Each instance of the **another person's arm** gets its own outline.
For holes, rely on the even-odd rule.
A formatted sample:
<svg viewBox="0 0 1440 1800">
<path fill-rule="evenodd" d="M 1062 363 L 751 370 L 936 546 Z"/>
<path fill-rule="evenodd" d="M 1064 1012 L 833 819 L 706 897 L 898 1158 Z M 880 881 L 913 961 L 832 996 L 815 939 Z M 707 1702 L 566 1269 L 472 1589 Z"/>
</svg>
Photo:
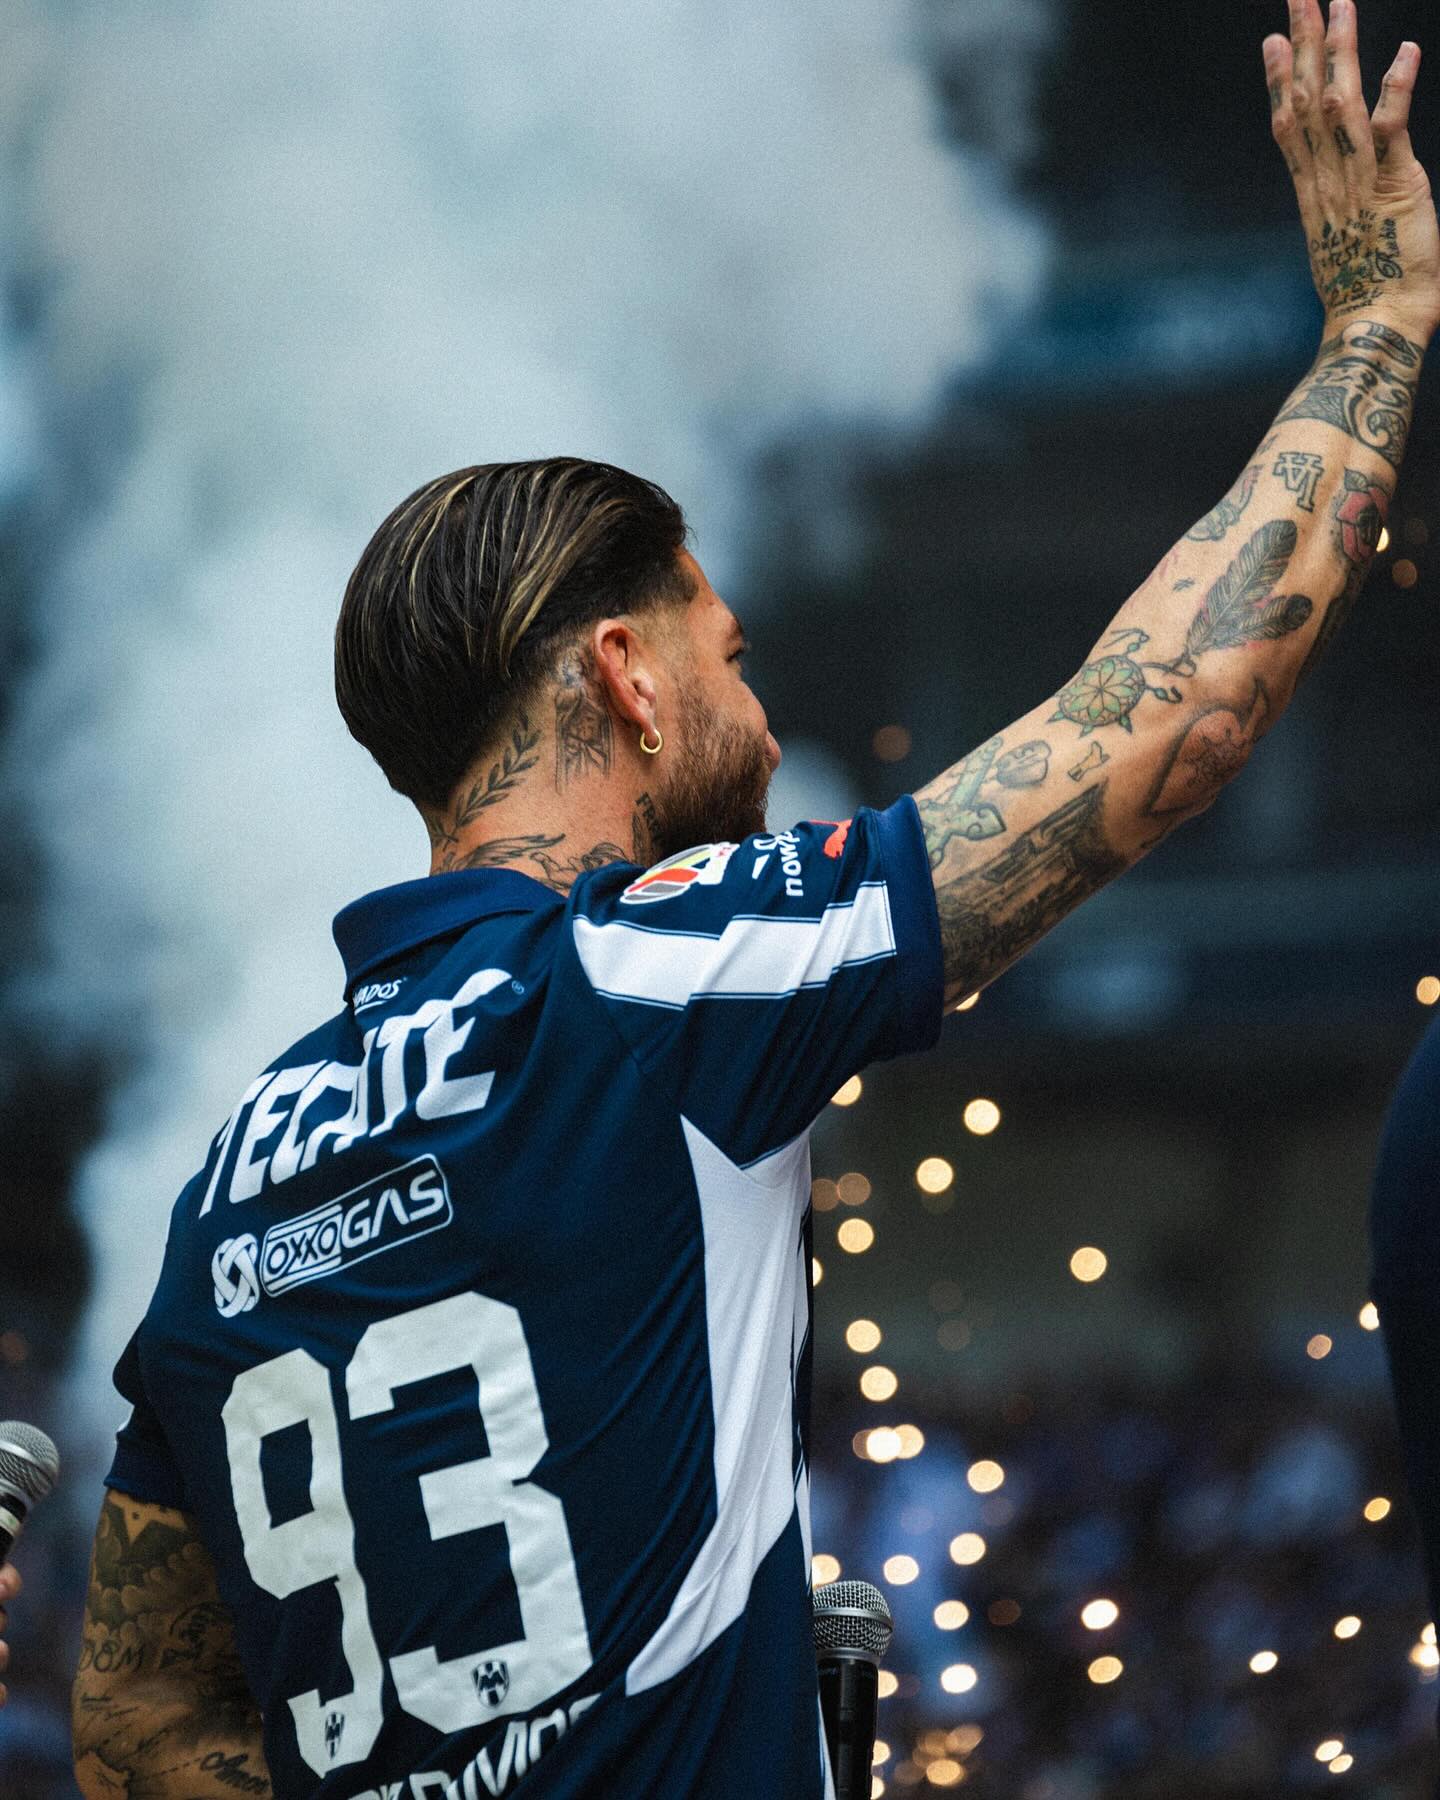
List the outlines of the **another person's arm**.
<svg viewBox="0 0 1440 1800">
<path fill-rule="evenodd" d="M 1294 178 L 1326 324 L 1320 353 L 1229 495 L 1175 546 L 1112 621 L 1078 674 L 1059 692 L 916 794 L 928 842 L 940 916 L 948 1004 L 992 980 L 1074 907 L 1215 799 L 1279 716 L 1359 595 L 1386 519 L 1409 432 L 1423 355 L 1440 317 L 1440 239 L 1428 179 L 1413 153 L 1407 126 L 1420 52 L 1402 48 L 1371 118 L 1360 84 L 1353 3 L 1333 0 L 1327 36 L 1316 0 L 1292 0 L 1292 39 L 1265 42 L 1275 133 Z M 1177 406 L 1176 438 L 1182 445 L 1187 425 Z"/>
<path fill-rule="evenodd" d="M 260 1715 L 249 1692 L 236 1654 L 231 1616 L 218 1594 L 211 1560 L 188 1515 L 111 1490 L 106 1494 L 94 1545 L 72 1714 L 76 1778 L 85 1800 L 235 1800 L 236 1795 L 268 1800 L 272 1791 L 262 1748 Z"/>
</svg>

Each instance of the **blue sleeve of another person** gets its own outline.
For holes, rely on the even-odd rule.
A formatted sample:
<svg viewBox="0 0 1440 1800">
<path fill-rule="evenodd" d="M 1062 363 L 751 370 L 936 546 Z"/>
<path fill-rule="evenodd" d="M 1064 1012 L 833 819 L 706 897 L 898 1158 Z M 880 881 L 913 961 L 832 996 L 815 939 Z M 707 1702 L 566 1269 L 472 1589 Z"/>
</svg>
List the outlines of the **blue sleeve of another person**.
<svg viewBox="0 0 1440 1800">
<path fill-rule="evenodd" d="M 602 870 L 578 886 L 572 905 L 573 944 L 584 976 L 645 1076 L 673 1095 L 681 1112 L 740 1164 L 756 1161 L 801 1134 L 847 1078 L 873 1061 L 933 1046 L 941 1026 L 943 983 L 938 918 L 922 827 L 908 796 L 884 812 L 861 810 L 851 822 L 806 822 L 790 830 L 691 851 L 630 880 L 626 870 Z"/>
<path fill-rule="evenodd" d="M 1390 1369 L 1407 1477 L 1421 1527 L 1433 1613 L 1440 1618 L 1440 1024 L 1428 1031 L 1400 1084 L 1384 1134 L 1371 1206 L 1372 1296 L 1378 1306 Z"/>
</svg>

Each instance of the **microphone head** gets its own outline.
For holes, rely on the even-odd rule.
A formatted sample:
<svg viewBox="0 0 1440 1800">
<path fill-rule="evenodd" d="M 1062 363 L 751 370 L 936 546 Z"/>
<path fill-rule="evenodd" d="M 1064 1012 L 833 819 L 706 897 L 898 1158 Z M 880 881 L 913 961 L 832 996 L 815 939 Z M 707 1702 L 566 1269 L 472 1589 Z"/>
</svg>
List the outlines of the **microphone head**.
<svg viewBox="0 0 1440 1800">
<path fill-rule="evenodd" d="M 859 1657 L 877 1664 L 887 1651 L 893 1633 L 893 1621 L 885 1598 L 877 1588 L 863 1581 L 840 1580 L 814 1588 L 812 1595 L 812 1627 L 817 1656 L 836 1655 Z"/>
<path fill-rule="evenodd" d="M 57 1447 L 48 1435 L 34 1427 L 19 1421 L 0 1422 L 0 1490 L 8 1489 L 31 1505 L 49 1495 L 55 1487 L 60 1472 L 60 1460 Z"/>
</svg>

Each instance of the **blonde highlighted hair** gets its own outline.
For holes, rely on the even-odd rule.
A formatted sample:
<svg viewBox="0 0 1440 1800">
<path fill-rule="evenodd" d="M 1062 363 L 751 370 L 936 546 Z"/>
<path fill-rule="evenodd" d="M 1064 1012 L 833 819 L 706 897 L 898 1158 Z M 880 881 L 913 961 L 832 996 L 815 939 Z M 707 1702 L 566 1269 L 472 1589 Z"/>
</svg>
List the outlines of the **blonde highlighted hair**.
<svg viewBox="0 0 1440 1800">
<path fill-rule="evenodd" d="M 433 479 L 402 502 L 376 531 L 348 582 L 335 632 L 336 698 L 351 734 L 372 753 L 393 788 L 427 809 L 442 807 L 464 773 L 553 672 L 559 650 L 597 619 L 689 600 L 692 590 L 677 559 L 687 533 L 682 510 L 659 486 L 615 467 L 572 457 L 471 467 Z"/>
</svg>

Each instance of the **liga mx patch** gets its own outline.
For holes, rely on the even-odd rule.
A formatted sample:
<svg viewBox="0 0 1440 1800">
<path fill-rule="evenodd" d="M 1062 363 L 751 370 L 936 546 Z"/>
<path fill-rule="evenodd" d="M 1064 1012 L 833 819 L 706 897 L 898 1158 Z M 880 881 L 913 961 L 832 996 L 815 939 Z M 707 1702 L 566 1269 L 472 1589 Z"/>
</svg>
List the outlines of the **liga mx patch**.
<svg viewBox="0 0 1440 1800">
<path fill-rule="evenodd" d="M 676 898 L 694 887 L 711 887 L 719 884 L 737 847 L 734 843 L 717 843 L 689 850 L 656 865 L 627 886 L 620 896 L 621 904 L 650 904 Z"/>
<path fill-rule="evenodd" d="M 252 1233 L 226 1240 L 216 1248 L 211 1267 L 216 1308 L 224 1317 L 233 1317 L 254 1307 L 262 1291 L 270 1297 L 326 1276 L 448 1226 L 453 1221 L 453 1208 L 442 1168 L 429 1154 L 374 1179 L 312 1210 L 271 1226 L 259 1242 Z"/>
</svg>

